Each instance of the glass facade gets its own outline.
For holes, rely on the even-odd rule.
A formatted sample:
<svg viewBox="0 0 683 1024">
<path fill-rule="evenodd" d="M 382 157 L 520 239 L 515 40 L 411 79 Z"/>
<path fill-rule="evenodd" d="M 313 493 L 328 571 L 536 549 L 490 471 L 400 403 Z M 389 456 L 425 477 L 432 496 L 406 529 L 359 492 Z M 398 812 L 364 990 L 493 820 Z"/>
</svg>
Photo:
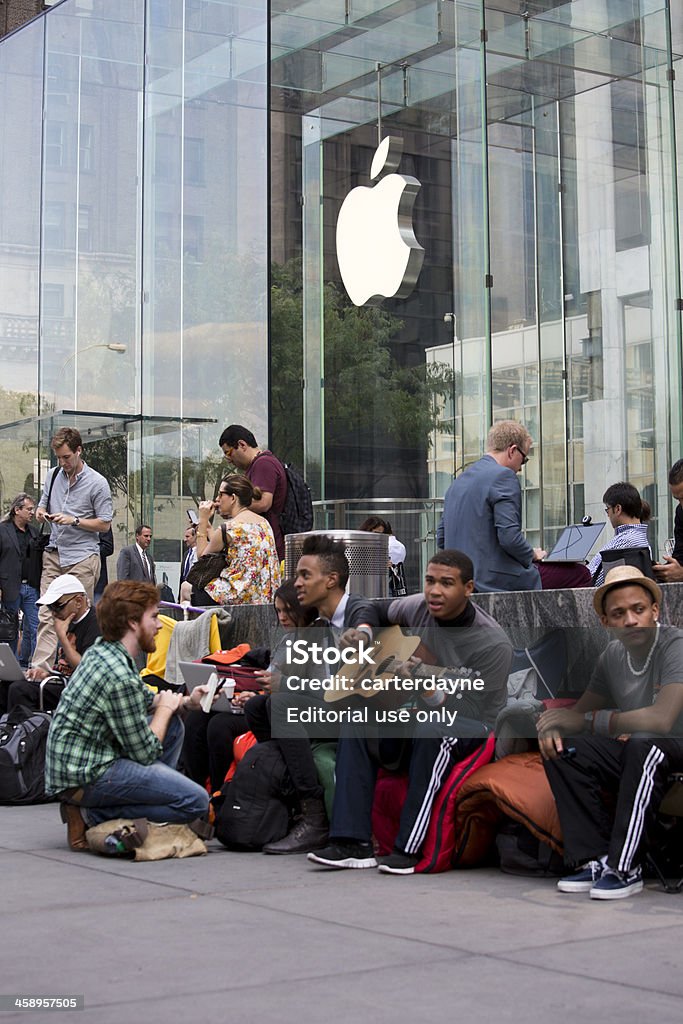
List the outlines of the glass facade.
<svg viewBox="0 0 683 1024">
<path fill-rule="evenodd" d="M 549 547 L 562 526 L 588 515 L 602 520 L 602 493 L 608 483 L 629 478 L 654 508 L 651 539 L 656 551 L 670 532 L 672 511 L 665 474 L 680 452 L 680 242 L 677 190 L 681 103 L 679 75 L 683 22 L 680 6 L 663 0 L 463 0 L 388 5 L 340 3 L 272 9 L 271 108 L 273 160 L 301 175 L 301 236 L 294 205 L 273 223 L 272 258 L 280 272 L 301 273 L 304 401 L 301 427 L 308 477 L 326 499 L 442 496 L 453 475 L 480 456 L 491 420 L 515 417 L 526 422 L 537 444 L 523 480 L 526 532 L 533 543 Z M 422 183 L 414 208 L 414 230 L 426 253 L 418 285 L 408 298 L 386 300 L 378 311 L 353 307 L 345 293 L 336 259 L 334 227 L 344 198 L 355 185 L 370 185 L 369 169 L 378 138 L 389 134 L 403 138 L 401 171 Z M 280 423 L 273 410 L 273 431 L 285 441 L 293 425 Z M 283 344 L 273 322 L 272 347 Z"/>
<path fill-rule="evenodd" d="M 602 519 L 602 491 L 615 480 L 631 479 L 653 506 L 651 543 L 659 551 L 673 526 L 666 470 L 681 454 L 681 230 L 677 197 L 683 181 L 683 10 L 674 0 L 300 0 L 65 0 L 0 43 L 0 360 L 0 503 L 40 481 L 49 457 L 47 442 L 55 425 L 76 421 L 88 432 L 89 456 L 114 482 L 120 543 L 140 516 L 153 524 L 157 561 L 178 561 L 187 505 L 211 492 L 222 469 L 216 440 L 224 424 L 241 421 L 281 456 L 300 465 L 323 508 L 320 525 L 356 526 L 373 508 L 394 518 L 395 531 L 424 555 L 434 547 L 432 499 L 442 496 L 453 475 L 480 456 L 490 421 L 509 416 L 524 420 L 535 438 L 535 454 L 523 474 L 525 528 L 533 544 L 551 545 L 561 526 L 587 515 Z M 355 306 L 345 291 L 336 254 L 336 226 L 342 204 L 354 187 L 371 187 L 370 168 L 381 137 L 399 137 L 404 147 L 398 171 L 418 181 L 412 223 L 425 260 L 412 293 L 374 305 Z"/>
<path fill-rule="evenodd" d="M 156 561 L 178 561 L 187 505 L 211 492 L 222 468 L 216 443 L 219 424 L 232 420 L 250 422 L 262 437 L 268 430 L 268 217 L 266 4 L 184 0 L 67 0 L 0 43 L 0 105 L 3 142 L 0 167 L 0 293 L 2 505 L 21 489 L 37 489 L 49 463 L 49 438 L 57 426 L 76 423 L 84 437 L 87 459 L 108 476 L 115 491 L 115 534 L 123 545 L 140 517 L 153 525 Z"/>
</svg>

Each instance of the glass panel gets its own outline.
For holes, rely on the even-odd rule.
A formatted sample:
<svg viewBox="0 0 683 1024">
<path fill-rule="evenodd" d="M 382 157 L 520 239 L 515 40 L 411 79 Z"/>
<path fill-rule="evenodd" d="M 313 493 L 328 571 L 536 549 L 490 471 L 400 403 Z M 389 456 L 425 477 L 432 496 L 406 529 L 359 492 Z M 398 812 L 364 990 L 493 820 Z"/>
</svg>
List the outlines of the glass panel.
<svg viewBox="0 0 683 1024">
<path fill-rule="evenodd" d="M 61 4 L 46 20 L 44 165 L 43 170 L 43 216 L 41 389 L 43 410 L 65 408 L 95 411 L 133 412 L 139 404 L 136 368 L 140 362 L 137 292 L 139 193 L 132 187 L 139 149 L 139 99 L 142 82 L 142 0 L 126 0 L 115 8 L 102 3 L 83 9 L 74 4 Z"/>
<path fill-rule="evenodd" d="M 44 32 L 42 23 L 36 22 L 0 44 L 0 129 L 3 144 L 0 148 L 1 211 L 0 220 L 0 345 L 2 356 L 2 373 L 0 377 L 0 422 L 8 422 L 33 415 L 37 411 L 38 389 L 40 223 L 40 183 L 43 57 Z M 0 498 L 3 512 L 16 493 L 36 487 L 38 475 L 36 436 L 34 431 L 28 445 L 0 439 Z"/>
<path fill-rule="evenodd" d="M 244 423 L 264 446 L 268 443 L 266 71 L 265 4 L 244 5 L 206 0 L 167 0 L 147 6 L 148 61 L 144 118 L 143 375 L 143 409 L 147 415 L 215 420 L 215 425 L 198 431 L 193 425 L 158 434 L 145 426 L 136 458 L 142 476 L 145 516 L 155 515 L 155 545 L 170 552 L 186 526 L 185 508 L 212 491 L 219 476 L 227 468 L 216 445 L 222 428 L 230 422 Z"/>
</svg>

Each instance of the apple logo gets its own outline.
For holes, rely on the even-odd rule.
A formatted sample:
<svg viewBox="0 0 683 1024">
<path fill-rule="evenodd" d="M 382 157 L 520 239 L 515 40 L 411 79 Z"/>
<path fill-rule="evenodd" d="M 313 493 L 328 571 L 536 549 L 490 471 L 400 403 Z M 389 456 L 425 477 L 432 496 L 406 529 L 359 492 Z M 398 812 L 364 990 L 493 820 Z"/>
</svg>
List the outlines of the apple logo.
<svg viewBox="0 0 683 1024">
<path fill-rule="evenodd" d="M 355 187 L 345 198 L 338 217 L 336 232 L 337 257 L 343 283 L 350 298 L 355 305 L 378 304 L 386 297 L 405 298 L 414 288 L 423 264 L 424 250 L 415 237 L 412 222 L 413 205 L 421 185 L 415 177 L 394 173 L 401 160 L 403 143 L 400 138 L 388 136 L 383 139 L 375 152 L 370 171 L 371 181 L 384 175 L 378 185 L 367 187 Z"/>
</svg>

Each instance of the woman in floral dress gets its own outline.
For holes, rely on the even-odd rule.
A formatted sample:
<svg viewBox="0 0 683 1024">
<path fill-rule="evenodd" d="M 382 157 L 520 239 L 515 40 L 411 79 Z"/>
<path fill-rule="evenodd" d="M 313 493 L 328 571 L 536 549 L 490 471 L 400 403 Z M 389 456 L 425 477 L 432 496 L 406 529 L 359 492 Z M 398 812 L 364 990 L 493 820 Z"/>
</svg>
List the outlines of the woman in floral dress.
<svg viewBox="0 0 683 1024">
<path fill-rule="evenodd" d="M 223 532 L 220 527 L 209 530 L 209 519 L 215 510 L 225 522 L 228 554 L 226 568 L 199 593 L 181 593 L 181 597 L 199 605 L 270 604 L 281 581 L 280 565 L 271 528 L 266 519 L 250 510 L 251 502 L 260 498 L 262 492 L 245 477 L 233 473 L 222 480 L 216 501 L 201 501 L 198 512 L 197 543 L 198 557 L 223 550 Z"/>
</svg>

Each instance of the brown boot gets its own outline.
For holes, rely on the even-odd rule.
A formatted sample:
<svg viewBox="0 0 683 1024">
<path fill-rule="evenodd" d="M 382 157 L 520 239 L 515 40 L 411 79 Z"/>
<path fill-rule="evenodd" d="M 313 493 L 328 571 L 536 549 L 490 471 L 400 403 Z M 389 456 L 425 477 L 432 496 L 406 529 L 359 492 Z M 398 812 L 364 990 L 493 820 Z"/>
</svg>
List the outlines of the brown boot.
<svg viewBox="0 0 683 1024">
<path fill-rule="evenodd" d="M 305 853 L 319 849 L 326 845 L 329 838 L 327 817 L 322 799 L 308 799 L 301 802 L 301 816 L 287 835 L 281 840 L 267 844 L 263 848 L 263 853 L 274 854 L 294 854 Z"/>
<path fill-rule="evenodd" d="M 67 825 L 67 836 L 69 845 L 72 850 L 79 851 L 88 851 L 89 849 L 85 836 L 86 830 L 86 825 L 81 814 L 80 808 L 76 805 L 62 802 L 60 805 L 60 813 L 62 821 Z"/>
</svg>

